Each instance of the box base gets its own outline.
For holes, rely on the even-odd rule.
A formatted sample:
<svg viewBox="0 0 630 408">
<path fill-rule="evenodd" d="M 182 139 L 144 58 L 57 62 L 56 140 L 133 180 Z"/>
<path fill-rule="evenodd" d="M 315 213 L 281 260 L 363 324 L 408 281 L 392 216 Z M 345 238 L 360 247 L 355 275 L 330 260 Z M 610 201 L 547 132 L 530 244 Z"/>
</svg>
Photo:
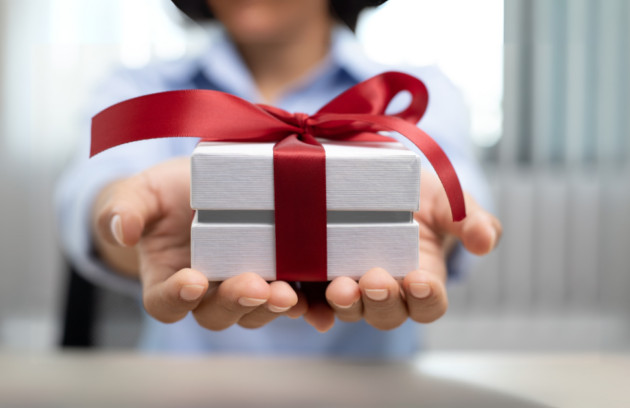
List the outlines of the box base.
<svg viewBox="0 0 630 408">
<path fill-rule="evenodd" d="M 408 223 L 354 224 L 327 224 L 328 281 L 342 275 L 357 280 L 371 268 L 380 267 L 386 270 L 394 277 L 403 277 L 412 271 L 418 269 L 419 228 L 417 223 L 413 221 Z M 212 281 L 221 281 L 246 272 L 254 272 L 270 282 L 276 280 L 275 263 L 275 236 L 273 224 L 237 224 L 201 223 L 195 218 L 191 232 L 192 268 L 201 272 Z"/>
</svg>

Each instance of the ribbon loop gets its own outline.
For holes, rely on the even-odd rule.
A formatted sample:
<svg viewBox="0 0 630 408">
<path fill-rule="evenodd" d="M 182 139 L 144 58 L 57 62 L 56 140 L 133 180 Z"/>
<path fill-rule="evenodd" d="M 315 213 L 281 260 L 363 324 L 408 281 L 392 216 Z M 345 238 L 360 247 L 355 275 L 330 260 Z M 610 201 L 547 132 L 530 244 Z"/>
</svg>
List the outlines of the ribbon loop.
<svg viewBox="0 0 630 408">
<path fill-rule="evenodd" d="M 365 114 L 384 115 L 387 108 L 394 97 L 403 91 L 408 91 L 411 96 L 411 101 L 407 108 L 401 112 L 390 116 L 396 117 L 415 124 L 421 119 L 425 112 L 428 104 L 428 91 L 423 82 L 412 76 L 398 72 L 387 72 L 371 78 L 352 87 L 334 99 L 318 111 L 318 113 L 355 114 Z"/>
</svg>

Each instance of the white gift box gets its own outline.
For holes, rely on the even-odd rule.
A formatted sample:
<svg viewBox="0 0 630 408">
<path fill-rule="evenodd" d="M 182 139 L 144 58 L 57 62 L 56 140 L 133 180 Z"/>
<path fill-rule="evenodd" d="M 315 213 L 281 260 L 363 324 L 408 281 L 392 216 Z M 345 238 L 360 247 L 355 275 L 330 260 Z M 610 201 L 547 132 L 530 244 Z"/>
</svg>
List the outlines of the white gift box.
<svg viewBox="0 0 630 408">
<path fill-rule="evenodd" d="M 356 279 L 373 267 L 382 267 L 396 277 L 401 277 L 418 268 L 418 224 L 413 220 L 412 213 L 418 210 L 420 189 L 420 158 L 397 143 L 351 142 L 323 142 L 326 158 L 327 246 L 328 280 L 344 275 Z M 191 230 L 192 267 L 202 272 L 211 280 L 222 280 L 246 272 L 254 272 L 269 280 L 276 280 L 275 261 L 273 143 L 200 143 L 193 153 L 191 161 L 191 207 L 197 211 Z"/>
</svg>

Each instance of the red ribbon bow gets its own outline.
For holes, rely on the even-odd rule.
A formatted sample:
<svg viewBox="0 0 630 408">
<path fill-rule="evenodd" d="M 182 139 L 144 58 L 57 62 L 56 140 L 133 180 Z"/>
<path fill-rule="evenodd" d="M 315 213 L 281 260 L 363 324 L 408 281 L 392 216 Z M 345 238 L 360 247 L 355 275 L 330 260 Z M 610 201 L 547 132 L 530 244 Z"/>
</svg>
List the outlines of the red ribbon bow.
<svg viewBox="0 0 630 408">
<path fill-rule="evenodd" d="M 312 116 L 301 113 L 292 114 L 271 106 L 253 104 L 230 94 L 207 90 L 191 90 L 164 92 L 131 99 L 109 107 L 95 116 L 92 122 L 91 157 L 105 150 L 129 142 L 166 137 L 200 137 L 205 141 L 274 142 L 274 175 L 276 254 L 276 276 L 278 280 L 295 281 L 327 281 L 326 201 L 325 150 L 315 137 L 333 140 L 356 141 L 392 141 L 388 138 L 374 133 L 381 131 L 396 131 L 417 146 L 432 164 L 446 191 L 454 222 L 465 218 L 465 203 L 459 180 L 449 159 L 436 142 L 415 125 L 424 115 L 428 101 L 428 93 L 424 84 L 416 78 L 399 72 L 385 72 L 356 85 L 334 99 Z M 391 100 L 401 91 L 408 91 L 413 99 L 403 112 L 385 116 L 385 111 Z"/>
</svg>

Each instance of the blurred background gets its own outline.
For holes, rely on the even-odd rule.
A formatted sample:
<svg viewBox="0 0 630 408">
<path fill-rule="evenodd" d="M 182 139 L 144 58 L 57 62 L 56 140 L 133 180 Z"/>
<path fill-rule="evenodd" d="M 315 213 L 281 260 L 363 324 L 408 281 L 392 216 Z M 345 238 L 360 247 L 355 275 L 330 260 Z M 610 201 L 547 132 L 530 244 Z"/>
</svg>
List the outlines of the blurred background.
<svg viewBox="0 0 630 408">
<path fill-rule="evenodd" d="M 584 351 L 630 350 L 630 0 L 391 0 L 383 6 L 362 13 L 356 34 L 371 58 L 388 64 L 438 65 L 464 93 L 471 112 L 471 132 L 478 156 L 488 175 L 505 234 L 498 251 L 480 261 L 474 273 L 465 280 L 450 283 L 450 310 L 443 319 L 426 327 L 422 346 L 429 350 Z M 56 240 L 52 202 L 55 181 L 77 147 L 85 104 L 95 86 L 116 67 L 140 67 L 157 61 L 191 57 L 205 50 L 216 34 L 216 26 L 201 27 L 185 19 L 169 0 L 0 0 L 0 347 L 7 349 L 48 350 L 73 342 L 109 349 L 132 348 L 139 332 L 140 306 L 131 298 L 91 286 L 70 273 Z M 77 303 L 68 305 L 70 287 Z M 74 322 L 74 331 L 65 330 L 67 321 Z"/>
</svg>

